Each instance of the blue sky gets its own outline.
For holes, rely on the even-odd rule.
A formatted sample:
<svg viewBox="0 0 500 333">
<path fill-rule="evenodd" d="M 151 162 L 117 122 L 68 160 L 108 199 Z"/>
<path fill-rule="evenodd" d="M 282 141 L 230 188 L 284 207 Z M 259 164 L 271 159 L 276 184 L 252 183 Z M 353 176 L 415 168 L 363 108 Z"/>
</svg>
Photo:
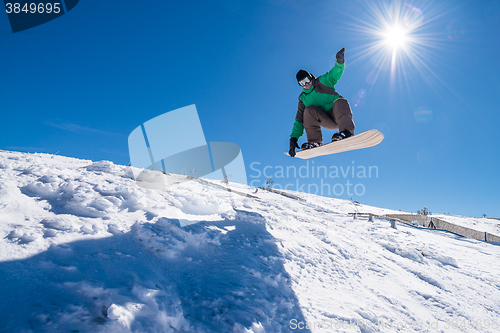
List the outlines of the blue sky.
<svg viewBox="0 0 500 333">
<path fill-rule="evenodd" d="M 1 63 L 0 100 L 1 115 L 0 149 L 30 152 L 43 152 L 94 160 L 110 160 L 118 164 L 129 164 L 127 138 L 131 131 L 144 122 L 170 110 L 196 104 L 207 142 L 234 142 L 242 148 L 249 182 L 262 186 L 271 175 L 275 186 L 321 194 L 358 201 L 370 205 L 415 212 L 425 206 L 435 213 L 499 216 L 499 123 L 500 67 L 499 56 L 500 6 L 497 1 L 412 1 L 395 3 L 382 1 L 310 1 L 280 0 L 167 2 L 158 0 L 109 2 L 81 1 L 70 13 L 38 27 L 12 34 L 6 14 L 0 16 Z M 295 73 L 303 67 L 319 77 L 334 65 L 335 53 L 346 47 L 346 69 L 336 88 L 351 103 L 358 132 L 374 128 L 385 133 L 385 140 L 377 147 L 304 161 L 285 156 L 301 90 L 295 80 Z M 392 46 L 380 43 L 384 21 L 393 26 L 400 15 L 399 25 L 409 29 L 406 44 L 398 49 L 392 64 Z M 328 168 L 329 174 L 311 175 L 319 167 Z M 334 132 L 324 130 L 325 142 Z M 294 176 L 291 172 L 302 168 L 303 174 Z M 361 173 L 371 167 L 372 175 Z M 289 177 L 279 171 L 290 170 Z"/>
</svg>

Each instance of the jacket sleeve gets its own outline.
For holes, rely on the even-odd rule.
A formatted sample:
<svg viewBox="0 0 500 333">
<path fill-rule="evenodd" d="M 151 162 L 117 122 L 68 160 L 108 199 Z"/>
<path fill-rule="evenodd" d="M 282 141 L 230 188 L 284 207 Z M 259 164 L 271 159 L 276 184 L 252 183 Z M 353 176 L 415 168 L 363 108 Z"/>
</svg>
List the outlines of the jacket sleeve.
<svg viewBox="0 0 500 333">
<path fill-rule="evenodd" d="M 345 63 L 343 64 L 339 64 L 336 60 L 334 67 L 328 72 L 320 77 L 322 83 L 329 86 L 334 86 L 338 81 L 341 77 L 344 71 L 345 67 Z"/>
<path fill-rule="evenodd" d="M 290 137 L 300 138 L 303 134 L 304 129 L 303 120 L 305 106 L 301 99 L 300 101 L 300 96 L 299 98 L 298 108 L 297 112 L 292 130 Z"/>
</svg>

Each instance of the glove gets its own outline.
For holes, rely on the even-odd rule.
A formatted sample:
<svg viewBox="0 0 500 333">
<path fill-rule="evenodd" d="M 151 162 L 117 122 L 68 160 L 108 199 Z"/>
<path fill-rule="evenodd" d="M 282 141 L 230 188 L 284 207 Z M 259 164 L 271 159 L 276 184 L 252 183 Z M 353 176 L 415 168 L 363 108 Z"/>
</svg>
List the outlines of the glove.
<svg viewBox="0 0 500 333">
<path fill-rule="evenodd" d="M 345 60 L 344 58 L 345 48 L 342 48 L 336 55 L 336 59 L 339 64 L 343 64 Z"/>
<path fill-rule="evenodd" d="M 293 157 L 296 155 L 295 148 L 301 148 L 298 145 L 298 139 L 294 137 L 292 137 L 291 139 L 290 137 L 289 154 L 292 158 Z"/>
</svg>

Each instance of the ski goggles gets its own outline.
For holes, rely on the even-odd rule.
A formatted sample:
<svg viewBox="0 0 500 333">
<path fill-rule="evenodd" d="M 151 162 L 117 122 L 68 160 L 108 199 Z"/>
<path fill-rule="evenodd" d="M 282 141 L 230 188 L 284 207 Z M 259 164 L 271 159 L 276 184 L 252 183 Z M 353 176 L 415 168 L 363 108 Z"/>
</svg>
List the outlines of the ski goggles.
<svg viewBox="0 0 500 333">
<path fill-rule="evenodd" d="M 298 82 L 300 86 L 304 87 L 311 82 L 311 81 L 310 77 L 307 77 L 303 79 Z"/>
</svg>

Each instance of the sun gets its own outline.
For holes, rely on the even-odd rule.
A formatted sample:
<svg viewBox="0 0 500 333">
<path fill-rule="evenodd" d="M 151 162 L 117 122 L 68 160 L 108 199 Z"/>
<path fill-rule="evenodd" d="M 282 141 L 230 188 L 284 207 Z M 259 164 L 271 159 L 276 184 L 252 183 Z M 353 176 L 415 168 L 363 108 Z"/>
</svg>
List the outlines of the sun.
<svg viewBox="0 0 500 333">
<path fill-rule="evenodd" d="M 411 41 L 408 34 L 408 30 L 396 25 L 397 26 L 388 27 L 383 33 L 383 41 L 387 46 L 393 50 L 397 50 L 405 47 L 406 43 Z"/>
</svg>

